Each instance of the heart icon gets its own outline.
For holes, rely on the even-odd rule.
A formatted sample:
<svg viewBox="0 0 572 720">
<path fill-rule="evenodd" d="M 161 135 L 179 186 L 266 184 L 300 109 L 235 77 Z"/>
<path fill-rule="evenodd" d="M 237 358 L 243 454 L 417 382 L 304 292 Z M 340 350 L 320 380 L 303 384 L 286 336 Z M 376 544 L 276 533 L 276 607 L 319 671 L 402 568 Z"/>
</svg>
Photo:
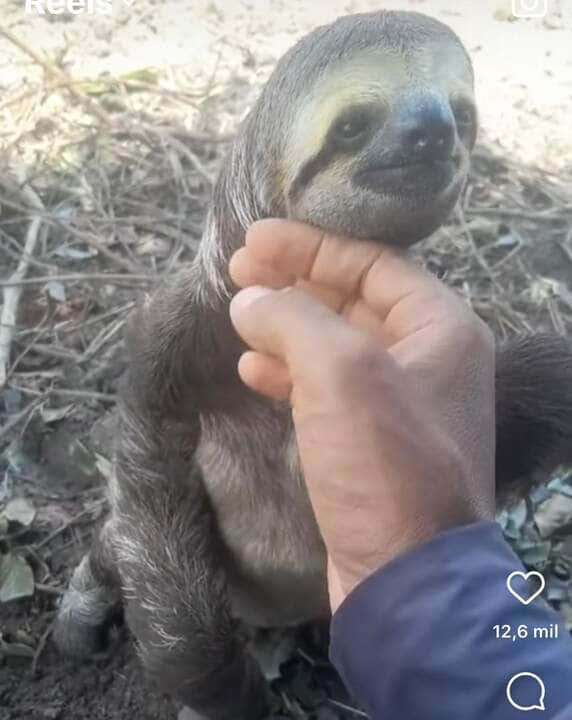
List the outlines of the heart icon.
<svg viewBox="0 0 572 720">
<path fill-rule="evenodd" d="M 527 573 L 520 571 L 515 571 L 508 576 L 506 583 L 508 591 L 520 602 L 525 605 L 527 605 L 541 595 L 545 587 L 545 578 L 539 571 L 531 571 Z M 537 578 L 539 582 L 539 586 L 537 590 L 530 594 L 529 598 L 522 597 L 519 593 L 512 585 L 514 578 L 522 578 L 526 582 L 531 578 Z"/>
</svg>

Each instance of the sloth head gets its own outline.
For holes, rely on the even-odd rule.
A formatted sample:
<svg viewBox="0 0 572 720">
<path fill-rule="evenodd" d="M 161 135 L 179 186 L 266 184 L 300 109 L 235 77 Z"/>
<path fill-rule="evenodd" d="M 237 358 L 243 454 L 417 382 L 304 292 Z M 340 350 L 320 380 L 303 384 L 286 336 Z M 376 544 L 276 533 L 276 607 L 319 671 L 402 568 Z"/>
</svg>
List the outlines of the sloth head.
<svg viewBox="0 0 572 720">
<path fill-rule="evenodd" d="M 458 37 L 444 24 L 418 13 L 384 11 L 346 16 L 307 35 L 282 58 L 242 128 L 243 158 L 254 186 L 255 203 L 263 215 L 282 216 L 311 223 L 333 232 L 407 247 L 430 234 L 441 225 L 457 201 L 467 177 L 470 153 L 476 140 L 477 123 L 471 62 Z"/>
</svg>

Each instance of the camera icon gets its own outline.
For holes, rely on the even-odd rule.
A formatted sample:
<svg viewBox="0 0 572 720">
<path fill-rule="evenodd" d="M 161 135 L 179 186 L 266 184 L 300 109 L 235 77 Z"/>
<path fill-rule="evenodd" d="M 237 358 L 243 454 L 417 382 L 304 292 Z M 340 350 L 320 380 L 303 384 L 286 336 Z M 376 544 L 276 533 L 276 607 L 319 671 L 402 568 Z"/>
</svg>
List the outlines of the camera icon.
<svg viewBox="0 0 572 720">
<path fill-rule="evenodd" d="M 524 18 L 541 18 L 547 15 L 548 9 L 548 0 L 512 0 L 512 12 L 515 17 Z"/>
</svg>

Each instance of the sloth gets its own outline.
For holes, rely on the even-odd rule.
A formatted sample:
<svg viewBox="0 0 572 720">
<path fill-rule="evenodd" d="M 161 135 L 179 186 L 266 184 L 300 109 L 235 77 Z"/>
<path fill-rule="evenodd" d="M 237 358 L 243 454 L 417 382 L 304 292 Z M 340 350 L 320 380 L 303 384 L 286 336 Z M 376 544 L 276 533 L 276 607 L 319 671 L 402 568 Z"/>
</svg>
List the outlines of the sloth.
<svg viewBox="0 0 572 720">
<path fill-rule="evenodd" d="M 109 493 L 111 514 L 75 572 L 60 606 L 54 637 L 63 651 L 84 656 L 102 648 L 110 625 L 122 607 L 148 677 L 195 713 L 216 720 L 256 719 L 268 712 L 269 694 L 261 669 L 243 641 L 241 627 L 274 628 L 293 626 L 328 615 L 324 547 L 303 482 L 289 406 L 256 395 L 239 381 L 236 362 L 245 348 L 230 324 L 228 308 L 234 289 L 226 269 L 232 253 L 243 244 L 247 227 L 259 218 L 290 218 L 309 223 L 335 234 L 406 248 L 429 236 L 444 222 L 463 190 L 478 129 L 471 61 L 457 36 L 444 24 L 418 13 L 382 11 L 346 16 L 305 36 L 283 57 L 238 132 L 216 182 L 201 244 L 193 261 L 165 281 L 141 303 L 128 322 L 127 339 L 130 361 L 120 395 L 120 426 Z M 497 426 L 496 475 L 500 501 L 526 492 L 535 471 L 546 471 L 569 458 L 572 441 L 572 353 L 564 338 L 534 335 L 515 339 L 497 350 L 496 399 Z"/>
</svg>

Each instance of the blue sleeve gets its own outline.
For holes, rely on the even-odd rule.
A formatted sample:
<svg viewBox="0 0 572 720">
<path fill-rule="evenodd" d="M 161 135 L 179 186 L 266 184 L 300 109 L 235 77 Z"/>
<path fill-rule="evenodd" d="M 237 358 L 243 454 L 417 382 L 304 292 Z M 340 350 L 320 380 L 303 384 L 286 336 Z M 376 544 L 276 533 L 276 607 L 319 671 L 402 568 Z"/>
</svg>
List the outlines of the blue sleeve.
<svg viewBox="0 0 572 720">
<path fill-rule="evenodd" d="M 497 523 L 485 522 L 447 531 L 412 551 L 397 558 L 365 580 L 346 598 L 332 618 L 330 656 L 350 691 L 373 720 L 396 718 L 400 720 L 531 720 L 535 718 L 572 720 L 572 690 L 572 641 L 556 613 L 540 598 L 525 606 L 507 592 L 507 575 L 524 567 L 505 541 Z M 542 679 L 545 689 L 545 712 L 535 709 L 524 712 L 511 707 L 507 698 L 507 686 L 512 677 L 521 673 L 531 673 Z M 511 696 L 517 704 L 527 708 L 538 703 L 540 691 L 538 682 L 524 674 L 511 685 Z M 526 638 L 518 638 L 518 626 L 526 626 Z M 508 626 L 499 630 L 506 638 L 496 638 L 495 625 Z M 549 631 L 535 632 L 535 628 L 548 628 L 552 637 L 538 637 Z"/>
</svg>

